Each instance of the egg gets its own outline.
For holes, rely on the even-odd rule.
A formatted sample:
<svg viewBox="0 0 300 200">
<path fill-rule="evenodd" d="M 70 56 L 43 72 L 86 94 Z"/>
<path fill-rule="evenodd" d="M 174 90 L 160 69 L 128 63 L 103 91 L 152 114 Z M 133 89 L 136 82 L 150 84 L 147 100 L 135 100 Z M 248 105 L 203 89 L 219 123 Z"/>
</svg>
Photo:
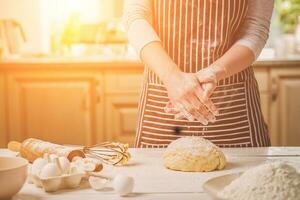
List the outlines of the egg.
<svg viewBox="0 0 300 200">
<path fill-rule="evenodd" d="M 109 180 L 104 178 L 92 176 L 90 176 L 88 180 L 91 187 L 95 190 L 100 190 L 106 187 L 109 182 Z"/>
<path fill-rule="evenodd" d="M 113 183 L 113 187 L 116 192 L 121 196 L 125 196 L 132 192 L 134 187 L 134 179 L 131 177 L 123 175 L 118 175 L 114 178 Z"/>
<path fill-rule="evenodd" d="M 54 162 L 55 160 L 58 156 L 54 154 L 45 153 L 43 157 L 44 157 L 44 159 L 48 162 Z"/>
<path fill-rule="evenodd" d="M 62 173 L 63 174 L 68 174 L 70 170 L 70 165 L 71 165 L 69 161 L 66 157 L 58 157 L 54 159 L 54 163 L 55 163 Z"/>
<path fill-rule="evenodd" d="M 70 168 L 70 172 L 71 174 L 78 173 L 85 173 L 85 171 L 83 167 L 83 162 L 79 162 L 75 161 L 77 162 L 71 162 Z"/>
<path fill-rule="evenodd" d="M 102 171 L 103 167 L 103 166 L 100 160 L 93 158 L 85 158 L 83 159 L 85 171 L 89 172 L 90 170 L 90 172 L 95 171 L 93 172 L 98 172 Z"/>
<path fill-rule="evenodd" d="M 56 177 L 61 175 L 61 172 L 57 165 L 53 163 L 49 163 L 45 165 L 42 169 L 40 173 L 40 178 L 45 179 L 53 177 Z"/>
<path fill-rule="evenodd" d="M 84 173 L 84 171 L 80 168 L 75 165 L 74 165 L 73 161 L 70 166 L 69 174 L 71 175 L 80 173 Z"/>
<path fill-rule="evenodd" d="M 84 163 L 83 166 L 84 171 L 89 172 L 93 172 L 96 168 L 96 164 L 92 163 Z"/>
<path fill-rule="evenodd" d="M 30 172 L 31 174 L 39 176 L 40 173 L 42 169 L 47 163 L 47 161 L 45 159 L 41 158 L 37 158 L 33 163 L 31 167 Z"/>
<path fill-rule="evenodd" d="M 83 162 L 83 158 L 79 156 L 75 156 L 72 160 L 72 162 Z"/>
<path fill-rule="evenodd" d="M 96 159 L 88 158 L 77 158 L 72 160 L 74 164 L 79 170 L 87 172 L 98 172 L 102 170 L 103 168 L 103 166 L 101 162 Z"/>
<path fill-rule="evenodd" d="M 55 159 L 59 157 L 58 156 L 54 154 L 50 154 L 49 156 L 50 160 L 50 162 L 55 162 Z"/>
</svg>

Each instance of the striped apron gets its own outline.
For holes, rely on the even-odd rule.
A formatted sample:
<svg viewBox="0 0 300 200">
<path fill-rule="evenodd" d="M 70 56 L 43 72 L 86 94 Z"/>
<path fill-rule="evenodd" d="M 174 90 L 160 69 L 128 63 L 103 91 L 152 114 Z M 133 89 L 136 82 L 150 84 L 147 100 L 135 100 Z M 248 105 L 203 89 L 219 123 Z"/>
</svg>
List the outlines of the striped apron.
<svg viewBox="0 0 300 200">
<path fill-rule="evenodd" d="M 181 120 L 174 119 L 174 115 L 165 113 L 164 108 L 169 100 L 166 89 L 155 73 L 146 67 L 144 74 L 144 80 L 140 99 L 136 143 L 136 147 L 155 148 L 165 147 L 172 141 L 180 137 L 192 135 L 201 136 L 211 141 L 221 147 L 246 147 L 269 146 L 270 142 L 267 126 L 263 118 L 260 105 L 260 99 L 257 82 L 251 66 L 246 69 L 238 73 L 219 81 L 216 88 L 211 97 L 212 100 L 219 109 L 220 114 L 217 118 L 215 123 L 208 123 L 208 125 L 203 125 L 199 122 L 195 121 L 191 122 L 185 119 Z M 194 73 L 210 65 L 221 56 L 233 45 L 237 38 L 237 34 L 245 19 L 248 8 L 248 0 L 153 0 L 153 9 L 154 27 L 162 41 L 164 47 L 170 56 L 183 71 L 189 73 Z M 178 135 L 174 130 L 177 126 L 182 130 Z"/>
</svg>

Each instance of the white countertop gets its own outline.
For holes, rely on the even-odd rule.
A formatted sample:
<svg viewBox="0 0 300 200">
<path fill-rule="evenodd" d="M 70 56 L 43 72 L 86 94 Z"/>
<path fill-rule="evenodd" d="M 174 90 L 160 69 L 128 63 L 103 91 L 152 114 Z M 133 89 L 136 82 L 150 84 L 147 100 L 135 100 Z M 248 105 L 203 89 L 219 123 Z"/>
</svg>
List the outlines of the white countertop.
<svg viewBox="0 0 300 200">
<path fill-rule="evenodd" d="M 64 190 L 53 193 L 47 193 L 31 184 L 26 183 L 22 189 L 13 199 L 16 200 L 38 200 L 42 199 L 61 200 L 61 199 L 68 200 L 87 199 L 91 200 L 95 199 L 152 199 L 164 199 L 168 200 L 179 199 L 210 199 L 204 192 L 201 185 L 207 180 L 213 177 L 230 173 L 238 172 L 257 165 L 271 159 L 279 159 L 288 161 L 300 168 L 300 147 L 271 147 L 269 148 L 249 148 L 223 149 L 228 161 L 227 167 L 224 170 L 212 172 L 200 173 L 182 172 L 172 171 L 164 168 L 161 157 L 163 149 L 129 149 L 132 154 L 132 158 L 128 166 L 122 167 L 105 167 L 101 174 L 105 176 L 113 176 L 118 173 L 129 175 L 135 178 L 135 184 L 134 193 L 128 197 L 119 198 L 110 188 L 104 191 L 95 191 L 89 188 L 88 184 L 83 183 L 80 188 L 73 190 Z M 265 158 L 261 155 L 280 155 L 282 156 Z M 0 156 L 9 153 L 3 149 L 0 152 Z M 288 157 L 283 155 L 294 155 Z"/>
</svg>

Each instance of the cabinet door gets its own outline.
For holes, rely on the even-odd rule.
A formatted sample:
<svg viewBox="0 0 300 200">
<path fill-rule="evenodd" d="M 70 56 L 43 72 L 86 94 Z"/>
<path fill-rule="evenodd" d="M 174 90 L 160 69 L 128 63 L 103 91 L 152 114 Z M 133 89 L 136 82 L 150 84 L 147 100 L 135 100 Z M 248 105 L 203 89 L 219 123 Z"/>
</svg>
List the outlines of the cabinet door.
<svg viewBox="0 0 300 200">
<path fill-rule="evenodd" d="M 269 118 L 269 101 L 270 97 L 269 86 L 269 73 L 267 68 L 266 68 L 259 67 L 254 69 L 255 71 L 255 76 L 257 80 L 259 88 L 260 98 L 261 105 L 262 111 L 264 118 L 265 122 L 268 124 L 270 123 Z"/>
<path fill-rule="evenodd" d="M 300 125 L 299 121 L 300 117 L 300 101 L 299 97 L 300 87 L 300 69 L 291 68 L 289 69 L 276 69 L 272 70 L 271 74 L 272 78 L 272 92 L 271 115 L 271 124 L 270 131 L 274 134 L 276 134 L 276 139 L 272 142 L 276 145 L 293 146 L 300 146 Z"/>
<path fill-rule="evenodd" d="M 106 97 L 106 109 L 105 124 L 106 140 L 113 141 L 118 141 L 122 142 L 127 143 L 131 146 L 133 146 L 134 142 L 137 121 L 138 109 L 138 104 L 139 94 L 132 94 L 130 95 L 110 95 Z"/>
<path fill-rule="evenodd" d="M 52 72 L 45 72 L 37 73 L 33 71 L 24 73 L 9 73 L 8 78 L 9 120 L 9 128 L 10 140 L 17 140 L 21 141 L 29 137 L 33 137 L 62 144 L 91 144 L 102 140 L 102 117 L 101 90 L 101 76 L 96 76 L 90 73 Z"/>
<path fill-rule="evenodd" d="M 6 121 L 6 99 L 7 95 L 5 93 L 5 77 L 3 73 L 0 73 L 0 147 L 5 147 L 7 144 L 7 138 Z"/>
<path fill-rule="evenodd" d="M 142 78 L 143 77 L 142 72 L 143 74 L 142 67 L 140 70 L 134 71 L 125 71 L 127 70 L 119 71 L 107 72 L 105 75 L 105 93 L 108 94 L 135 94 L 139 92 L 141 88 Z"/>
</svg>

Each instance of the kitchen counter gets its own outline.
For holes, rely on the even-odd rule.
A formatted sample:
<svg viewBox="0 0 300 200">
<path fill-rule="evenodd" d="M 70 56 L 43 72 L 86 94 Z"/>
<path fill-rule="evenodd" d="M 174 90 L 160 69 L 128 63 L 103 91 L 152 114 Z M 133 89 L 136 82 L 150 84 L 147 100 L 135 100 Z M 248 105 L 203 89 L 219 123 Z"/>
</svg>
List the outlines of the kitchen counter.
<svg viewBox="0 0 300 200">
<path fill-rule="evenodd" d="M 135 57 L 127 58 L 122 57 L 106 58 L 95 56 L 89 56 L 85 57 L 41 57 L 39 58 L 31 57 L 4 59 L 0 60 L 0 69 L 36 69 L 41 68 L 39 69 L 49 68 L 53 69 L 57 68 L 70 69 L 79 68 L 92 69 L 109 69 L 122 68 L 126 67 L 126 69 L 139 68 L 143 68 L 143 64 Z M 256 61 L 253 65 L 255 67 L 300 67 L 300 57 L 293 57 L 291 58 L 282 58 L 264 59 L 260 59 Z"/>
<path fill-rule="evenodd" d="M 8 59 L 0 59 L 0 70 L 3 69 L 11 70 L 16 69 L 20 70 L 25 69 L 84 69 L 102 69 L 100 70 L 107 69 L 142 69 L 143 65 L 136 59 L 124 58 L 105 59 L 100 57 L 80 57 L 76 58 L 66 57 L 50 57 L 48 58 L 30 58 Z"/>
<path fill-rule="evenodd" d="M 253 65 L 255 67 L 289 67 L 300 67 L 300 57 L 298 58 L 283 58 L 265 59 L 261 59 L 256 61 Z"/>
<path fill-rule="evenodd" d="M 271 147 L 269 148 L 237 148 L 233 149 L 229 148 L 223 150 L 228 160 L 228 164 L 225 170 L 203 173 L 181 172 L 169 170 L 163 167 L 162 158 L 163 149 L 129 149 L 132 154 L 132 159 L 128 166 L 122 167 L 105 167 L 101 174 L 105 176 L 111 176 L 118 173 L 129 175 L 134 177 L 135 183 L 134 193 L 127 197 L 120 198 L 110 189 L 103 191 L 95 191 L 89 188 L 87 184 L 82 184 L 82 186 L 74 190 L 66 190 L 53 193 L 46 193 L 32 185 L 26 183 L 22 190 L 12 199 L 17 200 L 37 199 L 40 200 L 44 199 L 59 200 L 63 199 L 68 200 L 87 199 L 91 200 L 108 199 L 152 199 L 150 200 L 161 199 L 169 200 L 178 199 L 211 199 L 204 192 L 201 185 L 207 180 L 213 177 L 236 172 L 242 171 L 262 163 L 268 160 L 275 159 L 286 160 L 300 168 L 300 147 Z M 269 157 L 267 158 L 261 155 L 280 155 L 283 157 Z M 7 150 L 1 149 L 0 155 L 7 154 Z M 295 155 L 288 157 L 284 157 L 281 155 Z"/>
</svg>

